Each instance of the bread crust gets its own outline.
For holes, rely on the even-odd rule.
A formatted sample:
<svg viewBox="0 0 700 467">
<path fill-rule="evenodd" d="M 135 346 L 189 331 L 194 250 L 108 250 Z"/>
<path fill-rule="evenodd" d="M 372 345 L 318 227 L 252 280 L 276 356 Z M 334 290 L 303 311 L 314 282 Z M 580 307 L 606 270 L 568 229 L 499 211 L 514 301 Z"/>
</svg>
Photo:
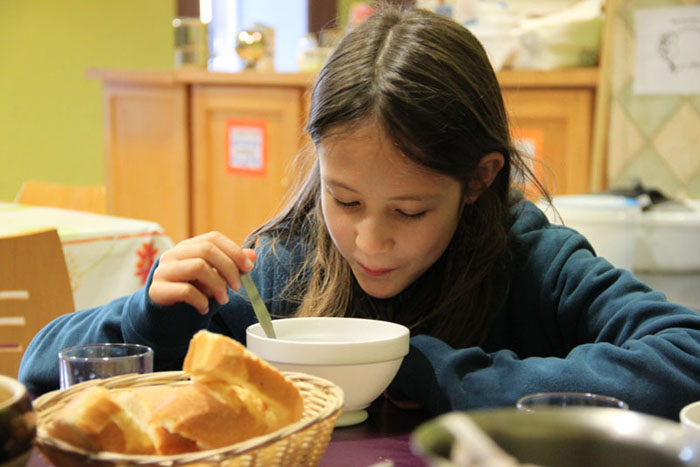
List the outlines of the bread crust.
<svg viewBox="0 0 700 467">
<path fill-rule="evenodd" d="M 111 416 L 120 410 L 119 406 L 111 401 L 109 397 L 109 392 L 106 388 L 95 386 L 85 390 L 71 400 L 61 411 L 51 424 L 46 427 L 47 434 L 51 437 L 59 439 L 87 451 L 94 451 L 106 444 L 113 446 L 117 449 L 123 449 L 123 441 L 113 440 L 107 443 L 103 442 L 103 438 L 111 437 L 115 431 L 113 427 L 107 427 L 114 424 Z"/>
<path fill-rule="evenodd" d="M 224 397 L 230 397 L 231 393 L 227 389 L 227 385 L 235 391 L 236 397 L 247 405 L 250 411 L 265 419 L 269 432 L 300 419 L 303 412 L 303 399 L 297 388 L 280 372 L 265 361 L 259 358 L 236 341 L 225 336 L 204 331 L 200 331 L 191 338 L 190 348 L 183 365 L 183 370 L 191 376 L 192 380 L 208 385 Z"/>
<path fill-rule="evenodd" d="M 150 423 L 163 429 L 168 433 L 175 434 L 195 442 L 199 450 L 213 449 L 236 443 L 267 432 L 266 425 L 260 422 L 256 414 L 251 413 L 244 404 L 240 404 L 237 409 L 219 399 L 206 385 L 194 383 L 181 387 L 154 411 L 150 419 Z M 157 446 L 162 452 L 169 451 L 161 439 L 156 439 Z"/>
<path fill-rule="evenodd" d="M 155 442 L 156 438 L 155 426 L 149 423 L 152 412 L 177 389 L 166 385 L 155 385 L 135 388 L 113 390 L 110 395 L 113 401 L 119 405 L 124 415 L 130 422 L 124 430 L 128 440 L 127 447 L 124 452 L 131 454 L 152 454 L 159 453 L 158 447 Z"/>
</svg>

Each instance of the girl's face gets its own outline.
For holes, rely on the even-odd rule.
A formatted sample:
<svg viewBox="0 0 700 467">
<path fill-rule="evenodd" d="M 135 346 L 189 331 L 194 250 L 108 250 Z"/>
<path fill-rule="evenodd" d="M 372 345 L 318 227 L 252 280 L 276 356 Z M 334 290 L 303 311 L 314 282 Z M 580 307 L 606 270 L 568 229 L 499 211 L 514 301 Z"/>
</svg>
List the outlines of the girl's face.
<svg viewBox="0 0 700 467">
<path fill-rule="evenodd" d="M 377 298 L 393 297 L 405 289 L 432 265 L 445 251 L 457 227 L 464 200 L 460 183 L 456 179 L 430 171 L 406 158 L 381 131 L 368 125 L 358 129 L 325 138 L 318 147 L 322 195 L 322 211 L 326 225 L 334 243 L 349 264 L 359 284 L 366 293 Z"/>
</svg>

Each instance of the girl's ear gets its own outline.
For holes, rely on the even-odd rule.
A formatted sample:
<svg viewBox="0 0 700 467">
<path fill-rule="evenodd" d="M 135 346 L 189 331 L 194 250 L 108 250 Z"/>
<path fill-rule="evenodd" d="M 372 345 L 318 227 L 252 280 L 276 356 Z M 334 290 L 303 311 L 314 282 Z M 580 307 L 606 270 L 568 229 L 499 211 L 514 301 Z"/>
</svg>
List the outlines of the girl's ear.
<svg viewBox="0 0 700 467">
<path fill-rule="evenodd" d="M 470 182 L 468 188 L 468 192 L 465 196 L 464 200 L 465 204 L 470 204 L 476 201 L 483 191 L 485 191 L 494 181 L 498 173 L 503 167 L 505 163 L 504 156 L 498 152 L 492 152 L 482 157 L 477 167 L 476 174 L 476 179 Z"/>
</svg>

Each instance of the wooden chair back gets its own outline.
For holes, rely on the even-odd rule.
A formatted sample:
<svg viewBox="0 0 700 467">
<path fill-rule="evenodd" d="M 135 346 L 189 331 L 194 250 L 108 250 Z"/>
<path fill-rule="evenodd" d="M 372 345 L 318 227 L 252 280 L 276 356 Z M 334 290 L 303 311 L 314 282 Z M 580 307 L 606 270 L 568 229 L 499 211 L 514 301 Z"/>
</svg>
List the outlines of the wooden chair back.
<svg viewBox="0 0 700 467">
<path fill-rule="evenodd" d="M 16 378 L 22 356 L 30 341 L 38 331 L 56 317 L 75 311 L 69 275 L 59 237 L 55 228 L 6 236 L 0 236 L 0 374 Z"/>
<path fill-rule="evenodd" d="M 20 189 L 15 199 L 16 203 L 55 207 L 104 214 L 106 210 L 106 190 L 104 185 L 74 185 L 53 183 L 34 180 L 27 180 Z"/>
</svg>

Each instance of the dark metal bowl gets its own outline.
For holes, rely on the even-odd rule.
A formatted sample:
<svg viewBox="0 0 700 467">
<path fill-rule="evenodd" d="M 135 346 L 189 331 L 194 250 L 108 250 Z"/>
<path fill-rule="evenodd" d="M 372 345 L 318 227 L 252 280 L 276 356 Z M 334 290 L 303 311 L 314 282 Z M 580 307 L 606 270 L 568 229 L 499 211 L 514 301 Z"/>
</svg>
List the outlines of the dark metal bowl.
<svg viewBox="0 0 700 467">
<path fill-rule="evenodd" d="M 424 423 L 415 430 L 411 439 L 412 448 L 433 466 L 455 466 L 452 447 L 457 443 L 454 433 L 446 427 L 460 421 L 454 417 L 448 425 L 444 418 L 461 414 L 466 415 L 501 448 L 520 462 L 551 467 L 588 467 L 592 466 L 623 467 L 700 466 L 700 448 L 684 437 L 681 426 L 668 420 L 632 411 L 597 407 L 539 409 L 530 413 L 508 408 L 447 414 Z"/>
<path fill-rule="evenodd" d="M 31 451 L 36 434 L 36 421 L 30 398 L 24 385 L 12 378 L 0 374 L 0 465 L 23 465 Z"/>
</svg>

